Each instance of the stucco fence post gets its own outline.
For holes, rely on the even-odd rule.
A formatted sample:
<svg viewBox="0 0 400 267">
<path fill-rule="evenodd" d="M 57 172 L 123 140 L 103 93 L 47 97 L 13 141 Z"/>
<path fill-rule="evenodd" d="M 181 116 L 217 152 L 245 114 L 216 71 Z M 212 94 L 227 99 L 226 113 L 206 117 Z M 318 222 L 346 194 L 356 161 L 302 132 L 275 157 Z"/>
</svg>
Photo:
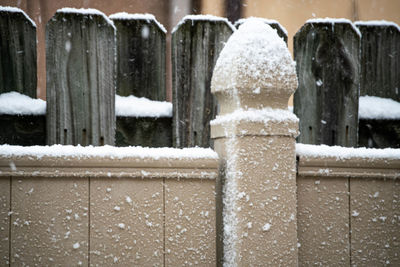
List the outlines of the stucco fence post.
<svg viewBox="0 0 400 267">
<path fill-rule="evenodd" d="M 252 266 L 256 265 L 275 266 L 282 264 L 286 266 L 298 266 L 296 204 L 296 170 L 295 139 L 298 134 L 298 118 L 287 109 L 288 97 L 297 89 L 297 77 L 295 71 L 295 65 L 284 42 L 271 27 L 256 19 L 250 19 L 231 36 L 221 53 L 214 70 L 211 87 L 220 105 L 219 115 L 211 123 L 211 132 L 215 148 L 221 160 L 221 177 L 217 184 L 217 207 L 218 249 L 219 264 L 226 266 Z"/>
</svg>

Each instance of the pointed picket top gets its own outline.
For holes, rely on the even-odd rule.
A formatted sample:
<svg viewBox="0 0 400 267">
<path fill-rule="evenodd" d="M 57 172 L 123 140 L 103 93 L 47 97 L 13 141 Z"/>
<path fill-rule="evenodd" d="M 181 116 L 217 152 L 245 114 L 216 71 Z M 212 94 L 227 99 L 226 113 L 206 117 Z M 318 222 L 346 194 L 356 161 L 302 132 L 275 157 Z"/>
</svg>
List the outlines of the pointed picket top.
<svg viewBox="0 0 400 267">
<path fill-rule="evenodd" d="M 219 95 L 226 95 L 220 98 L 226 103 L 221 103 L 221 107 L 220 114 L 228 113 L 239 108 L 260 108 L 267 107 L 287 109 L 287 102 L 290 96 L 297 87 L 297 80 L 295 64 L 285 43 L 278 35 L 276 31 L 263 21 L 258 19 L 249 19 L 231 36 L 221 53 L 216 64 L 212 80 L 212 91 L 220 101 Z"/>
</svg>

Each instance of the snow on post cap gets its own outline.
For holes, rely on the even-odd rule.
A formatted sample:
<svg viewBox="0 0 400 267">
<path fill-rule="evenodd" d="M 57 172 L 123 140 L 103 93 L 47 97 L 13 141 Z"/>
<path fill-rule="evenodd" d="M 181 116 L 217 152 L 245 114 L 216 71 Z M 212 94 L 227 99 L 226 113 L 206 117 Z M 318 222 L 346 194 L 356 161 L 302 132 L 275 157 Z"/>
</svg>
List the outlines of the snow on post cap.
<svg viewBox="0 0 400 267">
<path fill-rule="evenodd" d="M 285 34 L 287 37 L 288 35 L 288 33 L 285 27 L 282 26 L 279 22 L 279 21 L 272 19 L 263 18 L 255 17 L 250 17 L 246 18 L 242 18 L 238 20 L 234 23 L 234 26 L 237 28 L 246 22 L 247 20 L 252 19 L 256 19 L 261 20 L 267 24 L 277 24 Z"/>
<path fill-rule="evenodd" d="M 80 9 L 75 8 L 71 8 L 65 7 L 67 8 L 62 8 L 57 10 L 56 13 L 70 13 L 88 15 L 95 15 L 103 17 L 108 24 L 110 25 L 116 30 L 115 26 L 112 20 L 111 20 L 102 12 L 96 9 L 89 8 L 89 9 L 80 8 Z"/>
<path fill-rule="evenodd" d="M 152 21 L 159 27 L 162 32 L 167 33 L 167 31 L 163 25 L 156 19 L 154 15 L 150 14 L 137 14 L 139 13 L 132 14 L 125 12 L 118 12 L 120 13 L 116 13 L 109 16 L 110 19 L 115 20 L 145 20 L 149 23 Z"/>
<path fill-rule="evenodd" d="M 220 17 L 211 15 L 188 15 L 184 17 L 183 17 L 179 23 L 173 28 L 172 33 L 174 33 L 181 25 L 185 24 L 188 20 L 193 21 L 211 21 L 215 22 L 219 21 L 224 22 L 231 28 L 233 32 L 237 29 L 225 18 Z"/>
<path fill-rule="evenodd" d="M 400 30 L 400 26 L 394 22 L 390 21 L 382 20 L 372 20 L 370 21 L 357 21 L 354 23 L 357 27 L 360 26 L 373 26 L 386 27 L 390 26 L 395 27 L 399 32 Z"/>
<path fill-rule="evenodd" d="M 285 43 L 278 35 L 277 32 L 262 20 L 256 19 L 248 19 L 229 39 L 224 48 L 221 52 L 215 67 L 211 83 L 211 90 L 217 97 L 221 105 L 221 114 L 232 112 L 232 109 L 245 108 L 262 108 L 267 107 L 287 109 L 287 102 L 290 95 L 294 92 L 298 85 L 296 73 L 295 64 Z"/>
<path fill-rule="evenodd" d="M 36 25 L 34 21 L 21 9 L 16 7 L 4 6 L 0 6 L 0 12 L 18 13 L 22 13 L 22 14 L 32 25 L 32 26 L 36 28 Z"/>
<path fill-rule="evenodd" d="M 344 18 L 330 18 L 326 17 L 328 18 L 318 18 L 310 19 L 306 21 L 306 24 L 310 23 L 311 24 L 332 24 L 330 25 L 339 24 L 349 24 L 358 36 L 361 38 L 361 33 L 357 27 L 349 20 Z"/>
</svg>

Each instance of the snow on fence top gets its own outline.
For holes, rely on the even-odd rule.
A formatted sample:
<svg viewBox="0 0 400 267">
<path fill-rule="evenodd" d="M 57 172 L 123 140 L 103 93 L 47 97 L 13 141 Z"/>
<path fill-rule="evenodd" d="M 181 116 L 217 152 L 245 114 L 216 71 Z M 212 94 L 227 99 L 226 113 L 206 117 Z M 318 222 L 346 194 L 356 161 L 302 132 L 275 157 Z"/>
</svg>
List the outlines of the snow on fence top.
<svg viewBox="0 0 400 267">
<path fill-rule="evenodd" d="M 37 27 L 34 21 L 21 9 L 15 7 L 5 6 L 0 6 L 0 12 L 7 12 L 22 13 L 32 25 L 32 26 L 36 28 Z"/>
<path fill-rule="evenodd" d="M 172 103 L 163 101 L 153 101 L 146 98 L 139 98 L 132 96 L 124 97 L 116 95 L 115 101 L 116 116 L 148 117 L 172 117 Z M 17 92 L 10 92 L 6 93 L 0 94 L 0 114 L 19 115 L 46 115 L 46 101 L 39 99 L 34 99 Z"/>
<path fill-rule="evenodd" d="M 240 25 L 245 23 L 248 19 L 256 19 L 265 22 L 267 24 L 278 24 L 284 33 L 288 36 L 288 33 L 285 27 L 282 26 L 277 20 L 271 19 L 262 18 L 256 17 L 249 17 L 247 18 L 242 18 L 238 20 L 234 23 L 234 26 Z"/>
<path fill-rule="evenodd" d="M 64 145 L 40 146 L 26 146 L 0 145 L 0 156 L 5 158 L 28 156 L 40 159 L 47 156 L 63 158 L 66 157 L 78 158 L 101 157 L 106 158 L 104 157 L 119 159 L 131 157 L 143 158 L 160 159 L 218 159 L 216 152 L 209 148 L 185 148 L 181 149 L 173 148 L 158 148 L 136 147 L 116 147 L 107 145 L 105 146 L 88 146 L 84 147 L 80 146 Z"/>
<path fill-rule="evenodd" d="M 188 20 L 195 21 L 222 21 L 226 23 L 232 29 L 233 33 L 236 29 L 226 18 L 210 15 L 187 15 L 173 28 L 172 33 L 173 33 L 183 24 Z"/>
<path fill-rule="evenodd" d="M 400 32 L 400 26 L 397 24 L 391 21 L 381 20 L 373 20 L 369 21 L 357 21 L 353 23 L 357 26 L 391 26 L 396 27 Z"/>
<path fill-rule="evenodd" d="M 0 94 L 0 114 L 21 115 L 42 115 L 46 114 L 46 102 L 40 99 L 34 99 L 28 96 L 21 94 L 17 92 L 9 92 Z"/>
<path fill-rule="evenodd" d="M 156 19 L 154 15 L 150 14 L 137 14 L 139 13 L 132 14 L 125 12 L 118 12 L 120 13 L 116 13 L 109 16 L 110 19 L 115 20 L 146 20 L 147 22 L 154 21 L 159 28 L 165 33 L 167 33 L 167 31 L 165 27 Z"/>
<path fill-rule="evenodd" d="M 88 8 L 90 9 L 79 8 L 81 9 L 74 8 L 70 8 L 66 7 L 64 8 L 58 9 L 56 13 L 72 13 L 90 15 L 98 15 L 103 17 L 107 23 L 113 27 L 115 31 L 115 29 L 116 29 L 114 24 L 112 20 L 111 20 L 102 12 L 96 9 Z"/>
<path fill-rule="evenodd" d="M 383 119 L 381 120 L 389 119 L 395 119 L 400 120 L 400 103 L 389 98 L 384 98 L 373 96 L 359 96 L 359 119 Z"/>
<path fill-rule="evenodd" d="M 284 95 L 286 92 L 288 96 L 297 88 L 297 80 L 295 64 L 287 47 L 284 41 L 280 38 L 275 30 L 261 20 L 252 18 L 248 20 L 236 31 L 232 34 L 224 48 L 221 52 L 215 66 L 211 85 L 213 93 L 225 91 L 232 91 L 237 96 L 237 88 L 241 88 L 241 91 L 250 90 L 245 94 L 264 95 Z"/>
<path fill-rule="evenodd" d="M 146 117 L 172 117 L 172 103 L 164 101 L 153 101 L 143 97 L 139 98 L 132 95 L 127 97 L 123 97 L 118 95 L 116 95 L 115 103 L 116 113 L 117 116 L 123 116 Z"/>
<path fill-rule="evenodd" d="M 319 157 L 325 158 L 330 157 L 338 159 L 362 158 L 377 159 L 400 159 L 400 149 L 395 149 L 389 148 L 383 149 L 361 148 L 351 148 L 336 146 L 318 145 L 300 144 L 296 144 L 296 152 L 297 156 L 310 157 L 314 158 Z"/>
<path fill-rule="evenodd" d="M 308 23 L 320 23 L 331 24 L 333 28 L 334 26 L 334 24 L 341 24 L 345 23 L 346 24 L 350 24 L 355 32 L 361 39 L 361 33 L 359 29 L 349 20 L 344 18 L 330 18 L 326 17 L 328 18 L 320 18 L 310 19 L 305 22 Z"/>
</svg>

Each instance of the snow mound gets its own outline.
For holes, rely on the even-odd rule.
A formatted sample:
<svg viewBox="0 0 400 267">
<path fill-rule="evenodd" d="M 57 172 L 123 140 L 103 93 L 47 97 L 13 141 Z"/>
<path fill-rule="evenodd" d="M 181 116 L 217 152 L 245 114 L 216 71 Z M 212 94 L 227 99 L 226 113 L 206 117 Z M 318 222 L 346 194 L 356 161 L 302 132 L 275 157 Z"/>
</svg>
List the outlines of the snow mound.
<svg viewBox="0 0 400 267">
<path fill-rule="evenodd" d="M 65 7 L 57 10 L 56 13 L 71 13 L 89 15 L 98 15 L 104 18 L 106 22 L 114 28 L 114 30 L 116 29 L 114 24 L 112 20 L 111 20 L 102 12 L 96 9 L 88 8 L 90 9 L 79 8 L 81 9 Z"/>
<path fill-rule="evenodd" d="M 16 7 L 4 6 L 0 6 L 0 12 L 7 12 L 18 13 L 22 13 L 32 25 L 32 26 L 36 28 L 37 27 L 34 21 L 21 9 Z"/>
<path fill-rule="evenodd" d="M 116 110 L 115 111 L 117 116 L 143 117 L 172 117 L 172 103 L 164 101 L 153 101 L 143 97 L 139 98 L 132 95 L 127 97 L 123 97 L 116 94 L 115 101 L 115 106 Z"/>
<path fill-rule="evenodd" d="M 390 119 L 400 119 L 400 103 L 389 98 L 384 98 L 373 96 L 360 96 L 359 101 L 359 119 L 383 119 L 381 120 Z"/>
<path fill-rule="evenodd" d="M 242 91 L 249 90 L 248 94 L 271 94 L 275 96 L 285 94 L 290 95 L 297 87 L 297 80 L 295 64 L 287 47 L 284 41 L 278 36 L 277 32 L 262 20 L 253 18 L 247 20 L 237 31 L 232 34 L 224 48 L 221 52 L 215 66 L 211 86 L 213 92 L 226 91 L 230 91 L 234 94 L 241 93 L 236 91 L 238 87 Z"/>
<path fill-rule="evenodd" d="M 186 21 L 190 20 L 193 21 L 215 21 L 213 22 L 220 21 L 224 22 L 232 29 L 233 33 L 237 29 L 225 18 L 220 17 L 211 15 L 187 15 L 173 28 L 172 33 L 173 33 L 182 25 L 186 23 Z"/>
<path fill-rule="evenodd" d="M 149 23 L 151 22 L 149 21 L 154 21 L 159 28 L 165 33 L 167 33 L 167 31 L 165 27 L 158 21 L 157 20 L 154 15 L 150 14 L 140 14 L 136 13 L 134 14 L 130 14 L 126 12 L 118 12 L 120 13 L 116 13 L 109 16 L 110 19 L 115 20 L 145 20 Z"/>
<path fill-rule="evenodd" d="M 39 159 L 46 156 L 57 157 L 89 158 L 90 157 L 108 157 L 118 159 L 132 157 L 158 159 L 162 158 L 179 159 L 218 159 L 216 152 L 209 148 L 185 148 L 181 149 L 173 148 L 158 148 L 136 147 L 116 147 L 107 145 L 105 146 L 88 146 L 84 147 L 80 146 L 64 145 L 40 146 L 25 146 L 27 147 L 19 146 L 9 145 L 0 145 L 0 157 L 14 157 L 31 156 Z"/>
<path fill-rule="evenodd" d="M 21 94 L 17 92 L 10 92 L 6 93 L 0 94 L 0 114 L 17 115 L 42 115 L 46 114 L 46 102 L 40 99 L 33 99 L 28 96 Z"/>
<path fill-rule="evenodd" d="M 397 24 L 391 21 L 381 20 L 372 20 L 370 21 L 356 21 L 354 24 L 357 26 L 392 26 L 396 28 L 397 28 L 398 31 L 400 31 L 400 26 Z"/>
<path fill-rule="evenodd" d="M 361 38 L 361 33 L 357 27 L 348 19 L 342 18 L 330 18 L 326 17 L 328 18 L 316 18 L 307 20 L 306 23 L 319 24 L 319 23 L 326 24 L 331 24 L 333 28 L 334 24 L 350 24 L 353 29 L 360 38 Z"/>
<path fill-rule="evenodd" d="M 309 157 L 323 157 L 321 158 L 330 157 L 340 159 L 360 158 L 393 159 L 400 159 L 400 149 L 387 148 L 383 149 L 361 148 L 352 148 L 336 146 L 318 145 L 300 144 L 296 144 L 296 153 L 298 156 Z"/>
<path fill-rule="evenodd" d="M 242 18 L 238 20 L 234 23 L 234 26 L 237 27 L 243 24 L 249 19 L 257 19 L 262 21 L 267 24 L 278 24 L 284 33 L 288 36 L 288 33 L 285 27 L 282 26 L 277 20 L 271 19 L 262 18 L 256 17 L 249 17 L 247 18 Z"/>
</svg>

